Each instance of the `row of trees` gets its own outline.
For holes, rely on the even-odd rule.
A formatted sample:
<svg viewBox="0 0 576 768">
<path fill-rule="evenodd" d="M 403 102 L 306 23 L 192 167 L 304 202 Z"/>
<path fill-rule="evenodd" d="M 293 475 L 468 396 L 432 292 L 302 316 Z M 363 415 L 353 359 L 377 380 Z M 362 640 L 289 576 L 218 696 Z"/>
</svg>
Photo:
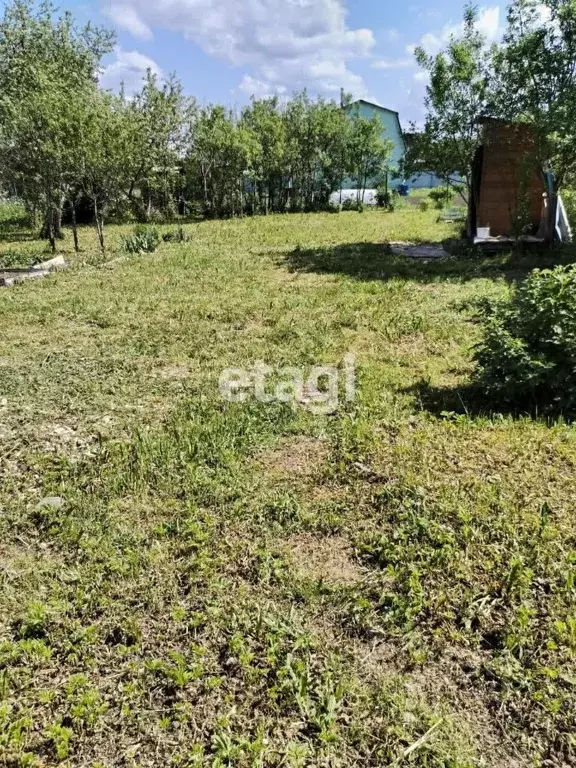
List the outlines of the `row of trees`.
<svg viewBox="0 0 576 768">
<path fill-rule="evenodd" d="M 535 140 L 536 162 L 554 172 L 558 189 L 576 179 L 576 3 L 572 0 L 513 0 L 508 10 L 506 29 L 500 43 L 489 45 L 477 26 L 477 10 L 472 6 L 466 6 L 461 32 L 453 37 L 444 51 L 431 57 L 422 48 L 416 51 L 417 62 L 428 72 L 430 80 L 426 97 L 426 119 L 423 131 L 413 130 L 404 166 L 407 175 L 422 170 L 434 172 L 448 182 L 457 175 L 464 179 L 470 193 L 473 160 L 481 139 L 482 127 L 480 118 L 487 117 L 529 124 Z"/>
<path fill-rule="evenodd" d="M 370 179 L 384 172 L 393 145 L 382 137 L 382 123 L 355 115 L 347 97 L 345 106 L 320 99 L 312 100 L 304 92 L 281 104 L 276 98 L 255 100 L 238 115 L 222 106 L 199 107 L 194 99 L 186 97 L 176 76 L 161 82 L 149 71 L 140 91 L 132 98 L 102 90 L 97 82 L 103 56 L 113 51 L 114 35 L 105 28 L 77 27 L 70 12 L 57 19 L 49 1 L 36 6 L 33 0 L 13 0 L 6 9 L 0 27 L 0 173 L 5 186 L 18 191 L 34 217 L 42 219 L 43 229 L 53 248 L 61 232 L 62 211 L 69 211 L 77 247 L 77 211 L 89 208 L 104 249 L 104 222 L 112 212 L 145 221 L 155 213 L 168 217 L 192 205 L 208 216 L 323 208 L 347 176 L 362 190 Z"/>
<path fill-rule="evenodd" d="M 340 189 L 346 177 L 352 178 L 361 200 L 368 182 L 385 173 L 393 144 L 383 137 L 383 127 L 378 118 L 368 119 L 359 116 L 348 103 L 348 109 L 342 109 L 341 105 L 319 99 L 312 101 L 304 91 L 283 104 L 276 98 L 254 101 L 237 116 L 221 107 L 212 106 L 194 111 L 185 156 L 185 191 L 188 199 L 202 200 L 203 211 L 209 215 L 218 216 L 247 211 L 254 213 L 282 212 L 289 210 L 318 210 L 327 206 L 332 193 Z"/>
</svg>

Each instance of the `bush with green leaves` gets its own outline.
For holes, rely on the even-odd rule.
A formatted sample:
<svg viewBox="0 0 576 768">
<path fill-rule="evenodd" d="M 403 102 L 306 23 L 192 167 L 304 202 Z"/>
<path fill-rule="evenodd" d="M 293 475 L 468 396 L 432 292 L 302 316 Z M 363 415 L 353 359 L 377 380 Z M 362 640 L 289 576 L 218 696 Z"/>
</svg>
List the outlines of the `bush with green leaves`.
<svg viewBox="0 0 576 768">
<path fill-rule="evenodd" d="M 454 191 L 450 188 L 441 187 L 430 190 L 429 197 L 434 203 L 434 205 L 437 210 L 441 210 L 446 207 L 449 206 L 452 201 L 454 196 Z"/>
<path fill-rule="evenodd" d="M 156 228 L 139 225 L 134 230 L 133 234 L 124 238 L 122 242 L 122 246 L 123 250 L 129 253 L 134 254 L 151 253 L 155 252 L 161 240 L 160 234 Z"/>
<path fill-rule="evenodd" d="M 376 198 L 377 206 L 388 210 L 392 210 L 392 195 L 388 189 L 388 186 L 385 184 L 381 184 L 377 187 L 376 194 Z"/>
<path fill-rule="evenodd" d="M 576 265 L 549 270 L 536 270 L 516 289 L 508 302 L 486 306 L 484 310 L 484 337 L 475 354 L 477 366 L 475 381 L 496 405 L 502 404 L 548 412 L 576 413 Z"/>
</svg>

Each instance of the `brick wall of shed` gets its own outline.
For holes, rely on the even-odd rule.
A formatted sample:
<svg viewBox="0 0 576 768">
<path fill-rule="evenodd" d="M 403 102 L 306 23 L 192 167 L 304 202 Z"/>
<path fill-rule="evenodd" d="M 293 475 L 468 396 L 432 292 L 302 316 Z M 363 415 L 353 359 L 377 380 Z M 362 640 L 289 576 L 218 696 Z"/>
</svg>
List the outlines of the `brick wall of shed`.
<svg viewBox="0 0 576 768">
<path fill-rule="evenodd" d="M 545 187 L 539 170 L 530 158 L 534 156 L 533 142 L 529 130 L 523 126 L 490 122 L 485 125 L 484 154 L 477 222 L 477 227 L 490 227 L 492 236 L 513 234 L 513 222 L 517 209 L 520 190 L 525 189 L 529 195 L 530 217 L 534 233 L 540 224 Z"/>
</svg>

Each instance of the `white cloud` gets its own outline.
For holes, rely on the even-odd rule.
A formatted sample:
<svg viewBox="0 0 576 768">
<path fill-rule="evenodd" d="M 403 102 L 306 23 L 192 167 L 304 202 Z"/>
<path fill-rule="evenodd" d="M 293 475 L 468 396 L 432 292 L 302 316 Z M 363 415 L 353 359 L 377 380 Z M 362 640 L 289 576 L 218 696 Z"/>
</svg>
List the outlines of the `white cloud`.
<svg viewBox="0 0 576 768">
<path fill-rule="evenodd" d="M 217 56 L 235 65 L 250 68 L 252 81 L 245 79 L 240 86 L 244 92 L 251 82 L 275 91 L 281 88 L 296 89 L 307 86 L 316 91 L 330 94 L 342 87 L 362 96 L 366 91 L 362 79 L 348 68 L 350 60 L 368 56 L 376 42 L 370 29 L 352 29 L 348 27 L 344 0 L 154 0 L 101 0 L 106 4 L 105 11 L 119 27 L 138 37 L 149 36 L 154 28 L 162 28 L 180 33 L 211 55 Z"/>
<path fill-rule="evenodd" d="M 286 87 L 282 86 L 275 87 L 268 82 L 255 78 L 249 75 L 245 75 L 239 86 L 239 90 L 243 92 L 249 96 L 253 96 L 257 98 L 268 98 L 275 95 L 280 96 L 285 95 L 287 91 Z"/>
<path fill-rule="evenodd" d="M 387 59 L 373 61 L 372 67 L 377 69 L 390 70 L 405 69 L 416 65 L 414 58 L 398 58 L 396 59 Z"/>
<path fill-rule="evenodd" d="M 148 69 L 159 77 L 163 77 L 163 72 L 157 63 L 149 57 L 137 51 L 126 51 L 117 46 L 114 53 L 116 59 L 103 68 L 100 77 L 100 83 L 103 88 L 117 91 L 123 83 L 127 97 L 132 96 L 140 87 Z"/>
<path fill-rule="evenodd" d="M 429 73 L 427 71 L 423 71 L 421 70 L 414 74 L 414 79 L 416 82 L 428 84 L 428 83 L 430 79 Z"/>
<path fill-rule="evenodd" d="M 113 22 L 136 38 L 146 40 L 152 39 L 153 35 L 151 29 L 141 18 L 135 9 L 128 4 L 119 3 L 112 3 L 107 10 L 106 14 Z"/>
<path fill-rule="evenodd" d="M 482 34 L 487 38 L 488 42 L 493 42 L 500 36 L 500 9 L 497 5 L 496 7 L 482 9 L 479 14 L 477 23 L 477 27 Z"/>
<path fill-rule="evenodd" d="M 421 47 L 429 54 L 433 55 L 439 53 L 449 42 L 452 37 L 460 34 L 463 30 L 463 23 L 461 22 L 456 24 L 451 22 L 445 25 L 443 29 L 439 32 L 428 32 L 423 36 L 418 44 Z M 496 6 L 494 7 L 485 7 L 480 9 L 476 25 L 478 29 L 486 38 L 489 43 L 496 41 L 501 34 L 500 19 L 500 8 Z M 416 47 L 415 43 L 406 47 L 407 53 L 413 54 Z"/>
</svg>

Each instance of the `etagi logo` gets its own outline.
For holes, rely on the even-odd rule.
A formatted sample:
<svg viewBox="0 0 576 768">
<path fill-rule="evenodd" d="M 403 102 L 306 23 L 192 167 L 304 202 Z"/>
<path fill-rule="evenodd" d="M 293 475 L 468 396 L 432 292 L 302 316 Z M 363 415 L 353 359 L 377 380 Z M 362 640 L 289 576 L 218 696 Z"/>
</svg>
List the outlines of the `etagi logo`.
<svg viewBox="0 0 576 768">
<path fill-rule="evenodd" d="M 222 371 L 219 382 L 219 388 L 222 398 L 231 403 L 243 403 L 253 398 L 262 403 L 291 403 L 296 407 L 302 407 L 316 414 L 327 415 L 337 411 L 342 401 L 354 402 L 356 398 L 356 358 L 352 355 L 347 355 L 339 366 L 318 365 L 313 367 L 308 373 L 303 369 L 295 367 L 274 368 L 261 361 L 257 361 L 250 369 L 232 368 Z"/>
</svg>

